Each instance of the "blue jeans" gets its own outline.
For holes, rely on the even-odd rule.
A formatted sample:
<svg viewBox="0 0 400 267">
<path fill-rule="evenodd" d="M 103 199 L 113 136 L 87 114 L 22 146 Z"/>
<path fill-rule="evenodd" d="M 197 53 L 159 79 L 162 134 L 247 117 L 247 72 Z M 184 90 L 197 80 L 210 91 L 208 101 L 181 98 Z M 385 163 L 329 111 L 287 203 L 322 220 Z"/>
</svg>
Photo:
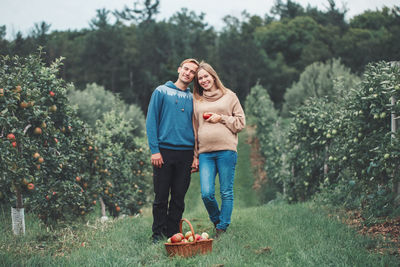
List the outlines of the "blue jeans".
<svg viewBox="0 0 400 267">
<path fill-rule="evenodd" d="M 199 166 L 201 189 L 202 198 L 209 215 L 210 219 L 213 223 L 219 222 L 216 227 L 217 229 L 226 230 L 231 221 L 231 216 L 233 208 L 233 189 L 235 169 L 237 159 L 237 155 L 236 151 L 226 150 L 218 151 L 203 153 L 199 154 Z M 215 180 L 217 172 L 219 175 L 220 189 L 221 201 L 222 201 L 220 210 L 215 197 Z"/>
</svg>

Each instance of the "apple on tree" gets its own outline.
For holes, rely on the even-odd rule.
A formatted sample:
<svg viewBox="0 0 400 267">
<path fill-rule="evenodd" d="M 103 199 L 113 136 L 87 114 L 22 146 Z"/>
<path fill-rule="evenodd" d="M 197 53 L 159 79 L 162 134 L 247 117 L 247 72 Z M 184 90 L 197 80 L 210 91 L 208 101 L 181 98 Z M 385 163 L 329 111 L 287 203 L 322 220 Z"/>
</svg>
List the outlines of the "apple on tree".
<svg viewBox="0 0 400 267">
<path fill-rule="evenodd" d="M 43 134 L 42 133 L 42 129 L 40 127 L 36 127 L 34 130 L 34 134 L 39 135 Z"/>
<path fill-rule="evenodd" d="M 34 190 L 35 187 L 33 183 L 29 183 L 27 186 L 28 190 Z"/>
<path fill-rule="evenodd" d="M 7 139 L 11 141 L 11 140 L 15 140 L 15 135 L 12 133 L 11 133 L 7 135 Z"/>
</svg>

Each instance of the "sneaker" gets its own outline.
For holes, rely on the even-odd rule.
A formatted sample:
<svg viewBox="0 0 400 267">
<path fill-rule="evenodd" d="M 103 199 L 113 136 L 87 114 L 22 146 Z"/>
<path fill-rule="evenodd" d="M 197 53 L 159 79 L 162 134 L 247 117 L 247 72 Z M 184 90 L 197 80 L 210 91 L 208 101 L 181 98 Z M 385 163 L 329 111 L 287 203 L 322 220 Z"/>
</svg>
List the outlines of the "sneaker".
<svg viewBox="0 0 400 267">
<path fill-rule="evenodd" d="M 222 234 L 226 232 L 226 230 L 216 228 L 216 238 L 219 238 Z"/>
<path fill-rule="evenodd" d="M 154 235 L 153 234 L 152 239 L 153 244 L 155 244 L 163 240 L 165 238 L 161 235 Z"/>
</svg>

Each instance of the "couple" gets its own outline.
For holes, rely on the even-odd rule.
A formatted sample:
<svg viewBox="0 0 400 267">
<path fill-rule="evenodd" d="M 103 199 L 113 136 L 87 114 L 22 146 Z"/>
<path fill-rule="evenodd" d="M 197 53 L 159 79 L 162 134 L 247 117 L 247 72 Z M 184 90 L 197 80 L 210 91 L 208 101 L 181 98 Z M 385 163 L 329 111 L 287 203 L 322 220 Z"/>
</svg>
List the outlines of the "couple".
<svg viewBox="0 0 400 267">
<path fill-rule="evenodd" d="M 153 178 L 155 198 L 153 204 L 153 214 L 152 237 L 154 243 L 179 232 L 179 225 L 184 209 L 184 198 L 189 186 L 191 172 L 200 171 L 201 194 L 204 204 L 215 227 L 217 236 L 226 231 L 230 223 L 233 206 L 233 187 L 235 168 L 237 157 L 238 132 L 245 127 L 245 115 L 236 94 L 224 87 L 216 72 L 209 64 L 192 59 L 185 59 L 178 68 L 178 80 L 174 83 L 170 81 L 156 88 L 152 95 L 148 109 L 146 124 L 147 135 L 151 153 L 151 162 L 153 166 Z M 217 172 L 219 176 L 221 198 L 222 202 L 220 208 L 215 198 L 215 180 Z M 193 94 L 189 91 L 188 86 L 194 80 Z"/>
</svg>

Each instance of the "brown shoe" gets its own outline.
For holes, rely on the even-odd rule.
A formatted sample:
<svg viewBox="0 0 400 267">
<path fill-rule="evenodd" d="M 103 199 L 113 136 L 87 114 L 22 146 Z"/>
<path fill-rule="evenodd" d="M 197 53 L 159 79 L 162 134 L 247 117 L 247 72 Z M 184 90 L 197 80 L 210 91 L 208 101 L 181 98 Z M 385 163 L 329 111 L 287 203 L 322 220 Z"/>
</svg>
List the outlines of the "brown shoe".
<svg viewBox="0 0 400 267">
<path fill-rule="evenodd" d="M 216 228 L 216 238 L 219 238 L 222 234 L 226 232 L 226 230 L 224 230 Z"/>
<path fill-rule="evenodd" d="M 215 230 L 220 221 L 218 221 L 213 223 L 215 228 Z"/>
</svg>

